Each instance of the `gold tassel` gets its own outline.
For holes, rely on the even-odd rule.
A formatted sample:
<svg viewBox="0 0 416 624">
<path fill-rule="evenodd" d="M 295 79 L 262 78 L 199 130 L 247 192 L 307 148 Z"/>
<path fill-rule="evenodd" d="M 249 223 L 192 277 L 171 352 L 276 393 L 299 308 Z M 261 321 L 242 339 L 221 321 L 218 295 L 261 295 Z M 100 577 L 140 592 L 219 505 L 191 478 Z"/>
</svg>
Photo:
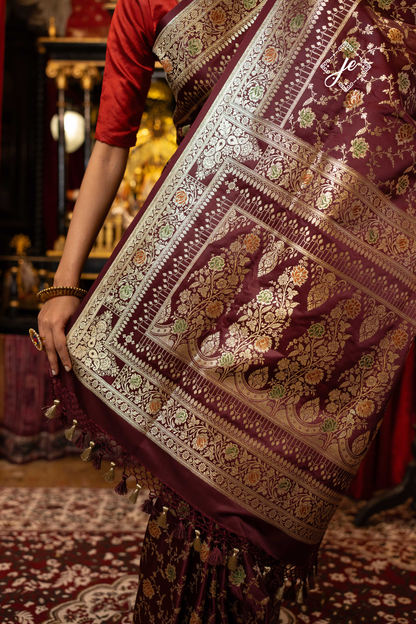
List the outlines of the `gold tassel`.
<svg viewBox="0 0 416 624">
<path fill-rule="evenodd" d="M 303 604 L 303 584 L 301 580 L 296 591 L 296 603 L 299 604 Z"/>
<path fill-rule="evenodd" d="M 68 429 L 64 432 L 64 434 L 67 440 L 71 442 L 73 441 L 73 438 L 77 424 L 78 424 L 77 420 L 73 420 L 73 425 Z"/>
<path fill-rule="evenodd" d="M 95 444 L 92 440 L 89 444 L 89 447 L 85 450 L 83 452 L 80 457 L 82 461 L 86 462 L 90 461 L 91 457 L 92 449 L 94 448 Z"/>
<path fill-rule="evenodd" d="M 142 488 L 142 486 L 138 483 L 136 483 L 136 489 L 133 491 L 128 500 L 133 504 L 135 504 L 137 500 L 139 493 Z"/>
<path fill-rule="evenodd" d="M 228 558 L 228 562 L 227 564 L 228 570 L 233 571 L 237 569 L 237 565 L 239 549 L 235 548 L 234 547 L 232 555 Z"/>
<path fill-rule="evenodd" d="M 111 466 L 109 471 L 103 475 L 104 480 L 107 482 L 112 482 L 114 481 L 115 473 L 115 468 L 116 464 L 113 462 L 111 462 L 110 465 Z"/>
<path fill-rule="evenodd" d="M 54 404 L 51 406 L 46 408 L 44 412 L 45 417 L 49 419 L 53 419 L 57 417 L 57 408 L 60 404 L 60 400 L 54 400 Z"/>
<path fill-rule="evenodd" d="M 284 578 L 282 586 L 278 589 L 276 595 L 275 594 L 275 599 L 280 602 L 281 601 L 282 601 L 284 596 L 287 580 L 287 578 Z"/>
<path fill-rule="evenodd" d="M 312 578 L 315 586 L 316 584 L 317 586 L 318 581 L 316 568 L 314 567 L 312 571 Z"/>
<path fill-rule="evenodd" d="M 266 566 L 265 565 L 264 570 L 262 576 L 264 579 L 269 572 L 270 572 L 271 568 L 272 567 Z"/>
<path fill-rule="evenodd" d="M 201 540 L 200 537 L 201 533 L 200 531 L 195 529 L 195 534 L 196 536 L 194 540 L 193 547 L 196 552 L 201 552 L 202 548 Z"/>
<path fill-rule="evenodd" d="M 163 505 L 163 510 L 157 521 L 158 526 L 162 528 L 165 528 L 167 525 L 167 513 L 169 510 L 169 508 L 164 506 Z"/>
</svg>

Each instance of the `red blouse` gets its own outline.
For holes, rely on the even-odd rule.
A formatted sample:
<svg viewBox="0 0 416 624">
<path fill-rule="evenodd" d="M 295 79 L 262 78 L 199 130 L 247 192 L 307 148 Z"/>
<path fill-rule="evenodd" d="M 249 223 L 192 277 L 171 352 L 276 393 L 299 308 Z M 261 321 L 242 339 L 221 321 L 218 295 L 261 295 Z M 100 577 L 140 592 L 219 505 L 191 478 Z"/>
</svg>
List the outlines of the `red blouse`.
<svg viewBox="0 0 416 624">
<path fill-rule="evenodd" d="M 130 147 L 134 145 L 144 109 L 154 67 L 155 58 L 152 49 L 156 36 L 156 29 L 159 22 L 169 11 L 177 5 L 177 0 L 118 0 L 108 38 L 106 60 L 100 106 L 95 136 L 101 142 L 120 147 Z"/>
</svg>

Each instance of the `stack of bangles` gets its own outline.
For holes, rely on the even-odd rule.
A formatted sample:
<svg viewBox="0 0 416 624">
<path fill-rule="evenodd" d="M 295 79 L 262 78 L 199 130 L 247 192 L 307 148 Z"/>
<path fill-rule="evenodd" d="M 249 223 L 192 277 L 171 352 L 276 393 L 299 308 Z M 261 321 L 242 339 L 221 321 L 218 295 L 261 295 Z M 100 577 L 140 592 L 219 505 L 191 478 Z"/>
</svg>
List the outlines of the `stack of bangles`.
<svg viewBox="0 0 416 624">
<path fill-rule="evenodd" d="M 80 287 L 50 287 L 37 292 L 37 299 L 42 303 L 44 303 L 50 299 L 61 296 L 74 296 L 82 300 L 88 292 Z M 40 351 L 42 351 L 44 347 L 43 345 L 44 337 L 40 336 L 32 327 L 29 331 L 30 338 L 34 346 Z"/>
</svg>

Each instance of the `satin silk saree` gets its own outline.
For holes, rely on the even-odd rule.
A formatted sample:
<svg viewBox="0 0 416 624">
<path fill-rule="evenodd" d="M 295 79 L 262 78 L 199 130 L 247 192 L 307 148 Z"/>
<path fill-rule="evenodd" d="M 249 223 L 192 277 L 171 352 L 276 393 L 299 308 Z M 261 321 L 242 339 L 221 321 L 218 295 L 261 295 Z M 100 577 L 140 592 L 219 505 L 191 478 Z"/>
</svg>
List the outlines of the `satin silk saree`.
<svg viewBox="0 0 416 624">
<path fill-rule="evenodd" d="M 79 445 L 90 446 L 95 464 L 109 451 L 123 475 L 117 491 L 125 494 L 128 475 L 150 488 L 159 505 L 147 508 L 189 545 L 209 531 L 211 564 L 239 569 L 241 552 L 249 552 L 261 576 L 271 567 L 278 571 L 279 600 L 289 588 L 303 594 L 325 529 L 375 435 L 415 333 L 416 313 L 415 59 L 416 45 L 415 13 L 412 4 L 380 0 L 241 2 L 195 0 L 179 4 L 163 21 L 154 47 L 179 103 L 175 115 L 182 144 L 73 320 L 67 339 L 75 374 L 62 374 L 54 387 L 66 413 L 83 427 Z"/>
</svg>

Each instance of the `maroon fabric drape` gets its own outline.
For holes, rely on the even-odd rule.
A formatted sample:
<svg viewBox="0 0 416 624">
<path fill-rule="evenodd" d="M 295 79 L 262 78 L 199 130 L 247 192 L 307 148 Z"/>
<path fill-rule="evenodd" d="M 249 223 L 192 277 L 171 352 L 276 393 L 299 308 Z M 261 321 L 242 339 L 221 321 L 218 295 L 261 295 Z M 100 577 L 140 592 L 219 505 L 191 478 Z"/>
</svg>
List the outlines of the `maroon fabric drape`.
<svg viewBox="0 0 416 624">
<path fill-rule="evenodd" d="M 382 51 L 388 38 L 400 44 L 406 59 L 414 52 L 399 29 L 383 32 L 384 18 L 374 16 L 364 3 L 341 3 L 349 12 L 338 31 L 328 8 L 305 17 L 307 3 L 290 5 L 284 20 L 273 0 L 269 2 L 235 55 L 218 48 L 219 59 L 231 58 L 196 124 L 189 129 L 184 143 L 172 160 L 139 221 L 134 222 L 75 317 L 67 339 L 76 374 L 56 379 L 56 394 L 68 416 L 75 418 L 85 431 L 82 443 L 115 450 L 114 459 L 124 471 L 120 491 L 129 475 L 141 478 L 144 467 L 211 521 L 246 538 L 284 564 L 300 565 L 312 551 L 304 546 L 317 544 L 338 497 L 343 494 L 384 412 L 413 336 L 414 260 L 408 237 L 415 237 L 403 195 L 410 182 L 405 169 L 388 170 L 386 158 L 379 158 L 385 177 L 379 182 L 368 159 L 380 146 L 366 126 L 357 131 L 348 114 L 353 109 L 381 132 L 386 155 L 397 145 L 398 153 L 408 152 L 415 128 L 398 120 L 393 130 L 382 133 L 387 113 L 373 83 L 385 80 L 386 59 L 381 55 L 362 66 L 375 72 L 363 93 L 326 92 L 325 68 L 341 66 L 365 41 L 341 42 L 349 33 L 373 31 L 375 21 Z M 181 76 L 187 60 L 205 54 L 211 63 L 210 38 L 197 40 L 193 1 L 180 29 L 177 22 L 156 40 L 153 50 L 171 76 L 170 81 L 191 105 L 192 80 L 199 85 L 202 59 L 196 58 L 193 76 Z M 317 38 L 310 24 L 320 22 L 335 51 L 317 72 L 317 61 L 299 51 L 315 49 Z M 293 53 L 299 54 L 300 67 L 314 84 L 313 108 L 304 80 L 299 78 L 293 93 L 286 81 Z M 340 146 L 337 126 L 341 116 L 353 134 L 343 134 L 346 146 Z M 388 176 L 390 186 L 400 184 L 393 202 L 382 195 Z M 389 56 L 388 72 L 401 72 L 403 64 Z M 329 48 L 326 37 L 316 55 L 325 58 Z M 291 283 L 290 291 L 280 298 L 281 286 Z M 414 159 L 409 157 L 397 166 L 408 167 Z M 281 311 L 278 320 L 266 305 Z M 224 24 L 226 15 L 209 17 Z M 336 0 L 331 5 L 341 21 Z"/>
<path fill-rule="evenodd" d="M 383 423 L 378 435 L 369 450 L 347 494 L 358 499 L 369 499 L 375 491 L 391 487 L 399 484 L 403 477 L 407 466 L 412 457 L 410 445 L 415 435 L 415 431 L 413 427 L 416 423 L 416 390 L 415 386 L 416 368 L 416 348 L 414 344 L 408 355 L 401 379 L 394 393 L 386 411 Z"/>
<path fill-rule="evenodd" d="M 4 63 L 5 34 L 5 22 L 6 4 L 6 0 L 0 0 L 0 156 L 1 154 L 1 129 L 2 109 L 3 87 Z"/>
</svg>

